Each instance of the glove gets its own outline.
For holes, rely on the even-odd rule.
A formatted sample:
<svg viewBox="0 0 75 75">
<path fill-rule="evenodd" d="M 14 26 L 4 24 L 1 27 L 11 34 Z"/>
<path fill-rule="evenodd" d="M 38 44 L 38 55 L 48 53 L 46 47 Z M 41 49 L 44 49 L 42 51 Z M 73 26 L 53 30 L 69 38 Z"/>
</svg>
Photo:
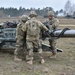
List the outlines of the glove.
<svg viewBox="0 0 75 75">
<path fill-rule="evenodd" d="M 50 31 L 50 30 L 46 32 L 47 36 L 49 37 L 53 37 L 54 35 L 53 31 Z"/>
<path fill-rule="evenodd" d="M 45 32 L 49 33 L 47 34 L 51 34 L 52 31 L 49 30 Z"/>
<path fill-rule="evenodd" d="M 51 31 L 50 30 L 46 31 L 45 35 L 46 34 L 49 38 L 50 37 Z"/>
</svg>

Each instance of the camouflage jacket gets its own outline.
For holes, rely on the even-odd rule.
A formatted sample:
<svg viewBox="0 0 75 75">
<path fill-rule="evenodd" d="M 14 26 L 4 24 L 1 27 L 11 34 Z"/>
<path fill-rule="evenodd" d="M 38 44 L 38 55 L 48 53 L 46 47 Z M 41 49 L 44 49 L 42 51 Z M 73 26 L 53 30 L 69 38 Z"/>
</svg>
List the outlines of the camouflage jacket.
<svg viewBox="0 0 75 75">
<path fill-rule="evenodd" d="M 39 21 L 34 17 L 32 18 L 26 22 L 26 23 L 22 28 L 22 30 L 27 32 L 26 39 L 31 41 L 34 40 L 41 38 L 40 37 L 40 35 L 41 29 L 45 29 L 43 30 L 48 31 L 48 28 Z M 34 36 L 30 36 L 29 31 L 29 26 L 32 21 L 36 22 L 39 28 L 39 30 L 34 33 L 38 32 L 38 35 Z"/>
<path fill-rule="evenodd" d="M 47 27 L 49 30 L 56 30 L 58 28 L 59 24 L 59 20 L 56 18 L 51 19 L 53 20 L 49 20 L 49 19 L 44 22 L 44 23 Z"/>
<path fill-rule="evenodd" d="M 22 30 L 23 25 L 25 25 L 25 23 L 20 23 L 17 25 L 16 34 L 16 38 L 18 39 L 22 39 L 24 35 L 24 32 Z"/>
</svg>

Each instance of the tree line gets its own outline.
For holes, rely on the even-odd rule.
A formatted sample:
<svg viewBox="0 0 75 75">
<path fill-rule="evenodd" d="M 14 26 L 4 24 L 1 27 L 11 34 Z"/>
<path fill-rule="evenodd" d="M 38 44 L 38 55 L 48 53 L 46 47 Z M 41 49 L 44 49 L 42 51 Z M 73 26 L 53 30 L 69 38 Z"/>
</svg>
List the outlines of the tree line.
<svg viewBox="0 0 75 75">
<path fill-rule="evenodd" d="M 22 7 L 19 7 L 19 9 L 11 7 L 9 8 L 0 7 L 0 17 L 15 17 L 20 16 L 24 14 L 29 15 L 29 13 L 31 10 L 35 10 L 38 15 L 43 16 L 47 16 L 47 12 L 50 10 L 54 11 L 55 15 L 61 14 L 61 13 L 65 16 L 69 16 L 67 15 L 72 16 L 73 15 L 74 17 L 75 13 L 75 4 L 72 4 L 70 0 L 67 0 L 67 1 L 64 6 L 64 9 L 62 9 L 55 11 L 54 10 L 52 7 L 47 7 L 40 9 L 39 7 L 38 9 L 32 8 L 27 9 Z"/>
<path fill-rule="evenodd" d="M 29 13 L 31 10 L 35 10 L 38 15 L 43 16 L 48 14 L 46 13 L 50 10 L 54 11 L 55 13 L 56 15 L 57 13 L 57 11 L 56 13 L 52 7 L 47 7 L 42 9 L 38 8 L 39 9 L 31 8 L 27 9 L 25 8 L 19 7 L 19 9 L 10 7 L 11 8 L 7 8 L 1 7 L 0 10 L 0 17 L 7 16 L 13 17 L 20 16 L 24 14 L 29 15 Z"/>
</svg>

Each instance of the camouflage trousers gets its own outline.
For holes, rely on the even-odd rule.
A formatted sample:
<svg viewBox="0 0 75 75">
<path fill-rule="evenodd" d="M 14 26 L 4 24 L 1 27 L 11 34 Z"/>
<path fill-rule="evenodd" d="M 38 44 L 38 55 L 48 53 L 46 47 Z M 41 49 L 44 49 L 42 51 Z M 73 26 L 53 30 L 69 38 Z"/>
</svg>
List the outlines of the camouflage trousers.
<svg viewBox="0 0 75 75">
<path fill-rule="evenodd" d="M 56 48 L 56 43 L 57 43 L 55 38 L 51 38 L 53 39 L 49 39 L 49 45 L 51 46 L 52 54 L 54 54 L 55 55 L 57 51 Z"/>
<path fill-rule="evenodd" d="M 40 59 L 44 58 L 43 57 L 42 50 L 42 40 L 38 40 L 28 41 L 27 39 L 26 44 L 27 44 L 28 56 L 30 59 L 31 60 L 33 60 L 33 50 L 35 49 L 39 50 L 37 51 Z"/>
<path fill-rule="evenodd" d="M 14 52 L 15 56 L 17 56 L 17 57 L 22 59 L 23 57 L 24 59 L 27 52 L 26 47 L 26 42 L 25 44 L 24 40 L 20 40 L 20 39 L 16 41 L 16 48 Z"/>
</svg>

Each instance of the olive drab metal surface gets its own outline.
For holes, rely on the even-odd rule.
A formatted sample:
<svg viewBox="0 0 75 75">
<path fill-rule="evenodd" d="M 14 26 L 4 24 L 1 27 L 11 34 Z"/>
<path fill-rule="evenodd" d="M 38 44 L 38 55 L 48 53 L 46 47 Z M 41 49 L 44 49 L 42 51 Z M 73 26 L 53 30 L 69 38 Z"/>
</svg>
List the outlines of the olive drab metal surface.
<svg viewBox="0 0 75 75">
<path fill-rule="evenodd" d="M 4 48 L 2 49 L 6 48 L 4 49 L 9 48 L 15 48 L 16 42 L 16 28 L 6 28 L 4 29 L 0 29 L 0 48 Z"/>
<path fill-rule="evenodd" d="M 0 49 L 7 49 L 10 48 L 8 49 L 12 48 L 15 49 L 16 45 L 16 28 L 7 28 L 3 29 L 0 29 Z M 44 38 L 48 37 L 49 39 L 50 36 L 62 38 L 63 37 L 65 37 L 70 38 L 68 37 L 74 38 L 75 36 L 75 30 L 66 29 L 60 30 L 62 29 L 51 32 L 53 31 L 50 31 L 49 34 L 47 34 L 46 33 L 42 35 L 46 37 Z M 48 48 L 49 51 L 50 49 L 50 47 L 44 44 L 42 44 L 42 48 L 44 49 Z M 58 50 L 59 50 L 59 49 L 58 48 Z M 60 52 L 61 52 L 61 51 L 60 50 Z"/>
</svg>

